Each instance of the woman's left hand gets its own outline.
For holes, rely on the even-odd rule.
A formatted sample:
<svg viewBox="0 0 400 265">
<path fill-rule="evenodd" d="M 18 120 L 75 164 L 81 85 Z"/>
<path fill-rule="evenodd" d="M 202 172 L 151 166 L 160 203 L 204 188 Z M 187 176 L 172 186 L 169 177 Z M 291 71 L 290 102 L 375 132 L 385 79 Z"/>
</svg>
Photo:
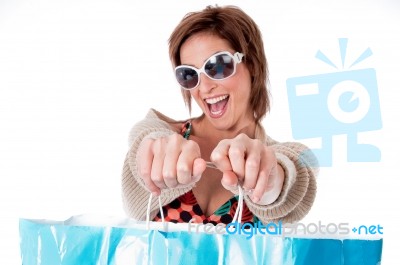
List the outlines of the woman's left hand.
<svg viewBox="0 0 400 265">
<path fill-rule="evenodd" d="M 237 189 L 237 185 L 241 185 L 246 193 L 246 190 L 254 203 L 265 205 L 272 203 L 277 199 L 282 189 L 284 177 L 284 172 L 282 168 L 277 162 L 274 150 L 270 148 L 257 139 L 251 139 L 245 134 L 240 134 L 232 139 L 221 140 L 211 154 L 211 160 L 219 170 L 223 172 L 223 176 L 221 182 L 226 189 L 233 191 Z"/>
</svg>

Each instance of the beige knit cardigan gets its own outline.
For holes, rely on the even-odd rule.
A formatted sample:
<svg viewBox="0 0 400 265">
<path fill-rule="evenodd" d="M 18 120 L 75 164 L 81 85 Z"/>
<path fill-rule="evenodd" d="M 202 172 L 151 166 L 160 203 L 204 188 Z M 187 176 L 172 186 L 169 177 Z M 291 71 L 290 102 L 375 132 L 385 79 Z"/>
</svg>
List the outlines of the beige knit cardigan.
<svg viewBox="0 0 400 265">
<path fill-rule="evenodd" d="M 277 160 L 284 170 L 285 174 L 284 182 L 282 190 L 276 201 L 271 204 L 263 206 L 252 202 L 247 195 L 244 199 L 246 204 L 252 213 L 258 217 L 264 223 L 281 221 L 285 223 L 292 223 L 300 220 L 309 212 L 316 196 L 316 177 L 318 172 L 317 161 L 311 152 L 307 152 L 307 147 L 299 143 L 291 142 L 280 143 L 272 139 L 266 135 L 262 126 L 257 126 L 255 137 L 274 149 Z M 143 139 L 148 137 L 155 138 L 165 136 L 176 133 L 169 124 L 174 123 L 182 123 L 182 121 L 175 121 L 151 108 L 145 118 L 134 126 L 131 131 L 129 137 L 130 149 L 127 154 L 124 164 L 122 178 L 122 195 L 124 208 L 128 216 L 137 220 L 145 220 L 150 193 L 145 187 L 144 183 L 138 173 L 136 161 L 136 157 L 138 148 Z M 178 197 L 184 194 L 193 188 L 194 183 L 182 188 L 173 188 L 163 189 L 161 193 L 161 199 L 162 205 L 168 204 Z M 159 211 L 158 200 L 153 199 L 151 206 L 150 217 L 151 221 Z"/>
</svg>

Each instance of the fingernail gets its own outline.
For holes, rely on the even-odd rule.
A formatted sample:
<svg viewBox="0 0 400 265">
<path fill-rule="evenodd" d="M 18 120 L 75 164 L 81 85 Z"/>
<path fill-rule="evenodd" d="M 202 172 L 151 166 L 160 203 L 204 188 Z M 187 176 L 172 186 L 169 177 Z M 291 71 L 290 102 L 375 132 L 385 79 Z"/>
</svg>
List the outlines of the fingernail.
<svg viewBox="0 0 400 265">
<path fill-rule="evenodd" d="M 229 185 L 224 185 L 225 189 L 226 189 L 232 192 L 236 192 L 238 189 L 237 184 L 236 186 L 234 185 L 235 186 Z"/>
<path fill-rule="evenodd" d="M 254 190 L 255 189 L 246 188 L 248 187 L 243 187 L 243 190 L 246 192 L 253 192 Z"/>
<path fill-rule="evenodd" d="M 239 187 L 236 185 L 227 185 L 227 186 L 232 189 L 236 189 Z"/>
<path fill-rule="evenodd" d="M 260 198 L 259 198 L 256 196 L 252 196 L 252 201 L 255 203 L 259 202 Z"/>
<path fill-rule="evenodd" d="M 152 192 L 152 195 L 156 197 L 159 196 L 159 192 Z"/>
</svg>

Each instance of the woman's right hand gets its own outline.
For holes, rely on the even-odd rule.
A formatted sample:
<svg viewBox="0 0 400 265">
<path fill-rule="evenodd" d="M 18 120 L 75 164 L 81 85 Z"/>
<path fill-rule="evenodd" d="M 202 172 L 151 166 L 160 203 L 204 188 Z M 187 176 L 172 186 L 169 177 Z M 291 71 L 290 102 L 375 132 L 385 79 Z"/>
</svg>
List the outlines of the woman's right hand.
<svg viewBox="0 0 400 265">
<path fill-rule="evenodd" d="M 187 140 L 180 135 L 176 133 L 167 137 L 163 137 L 156 139 L 147 139 L 143 140 L 139 147 L 137 155 L 137 162 L 139 174 L 143 180 L 147 189 L 155 195 L 160 195 L 162 189 L 179 187 L 194 183 L 200 180 L 202 174 L 206 168 L 206 163 L 201 157 L 200 148 L 198 144 L 191 140 Z"/>
</svg>

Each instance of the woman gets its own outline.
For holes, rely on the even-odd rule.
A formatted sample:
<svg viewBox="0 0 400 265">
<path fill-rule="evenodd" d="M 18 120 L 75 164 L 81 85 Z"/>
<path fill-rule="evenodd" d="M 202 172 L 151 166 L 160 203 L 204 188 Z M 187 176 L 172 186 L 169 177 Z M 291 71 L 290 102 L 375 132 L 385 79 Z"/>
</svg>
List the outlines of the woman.
<svg viewBox="0 0 400 265">
<path fill-rule="evenodd" d="M 237 207 L 237 190 L 240 185 L 245 192 L 244 202 L 243 222 L 255 222 L 259 220 L 264 223 L 273 221 L 292 222 L 298 221 L 306 215 L 312 206 L 316 193 L 316 170 L 311 167 L 316 164 L 313 156 L 304 156 L 308 149 L 299 143 L 278 143 L 267 136 L 261 124 L 261 120 L 269 109 L 269 100 L 266 86 L 268 78 L 267 64 L 261 35 L 257 26 L 251 18 L 241 10 L 235 7 L 208 7 L 203 11 L 189 14 L 182 20 L 171 35 L 169 43 L 169 51 L 177 80 L 181 87 L 184 99 L 190 110 L 192 97 L 203 112 L 202 116 L 185 121 L 175 121 L 154 110 L 150 110 L 145 119 L 134 126 L 130 136 L 131 147 L 125 160 L 122 184 L 124 205 L 128 215 L 139 220 L 145 219 L 150 192 L 157 196 L 161 196 L 163 211 L 167 221 L 177 222 L 230 223 Z M 160 214 L 155 199 L 151 206 L 151 220 L 160 220 Z M 210 160 L 216 168 L 206 167 Z"/>
</svg>

